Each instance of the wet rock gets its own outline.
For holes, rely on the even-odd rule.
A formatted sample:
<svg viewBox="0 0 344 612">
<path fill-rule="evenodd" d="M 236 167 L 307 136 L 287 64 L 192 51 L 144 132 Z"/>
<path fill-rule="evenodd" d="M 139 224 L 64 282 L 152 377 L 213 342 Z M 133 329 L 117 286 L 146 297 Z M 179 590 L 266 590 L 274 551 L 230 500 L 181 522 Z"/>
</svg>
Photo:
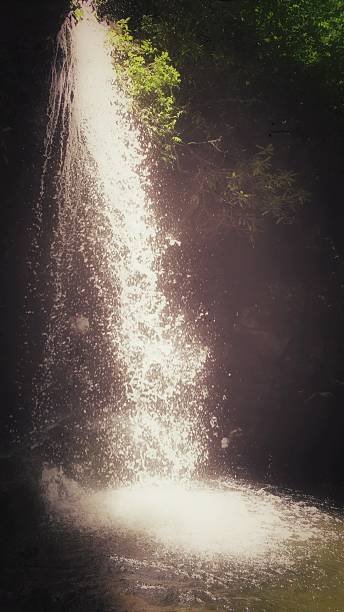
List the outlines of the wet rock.
<svg viewBox="0 0 344 612">
<path fill-rule="evenodd" d="M 263 308 L 256 304 L 252 306 L 244 308 L 236 324 L 233 329 L 233 339 L 236 355 L 247 360 L 249 354 L 252 359 L 278 359 L 283 353 L 289 341 L 289 337 L 280 329 L 269 320 L 268 314 Z"/>
<path fill-rule="evenodd" d="M 50 592 L 44 588 L 40 587 L 33 590 L 30 594 L 27 600 L 24 605 L 24 612 L 45 612 L 49 611 L 56 609 L 55 607 L 53 598 Z"/>
</svg>

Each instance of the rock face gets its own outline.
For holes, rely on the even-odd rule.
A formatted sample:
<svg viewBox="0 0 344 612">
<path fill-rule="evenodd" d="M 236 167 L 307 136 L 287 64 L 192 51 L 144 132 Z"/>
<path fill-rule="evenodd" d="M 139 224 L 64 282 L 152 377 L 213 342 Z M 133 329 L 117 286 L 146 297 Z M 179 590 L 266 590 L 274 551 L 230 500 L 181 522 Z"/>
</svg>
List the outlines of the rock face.
<svg viewBox="0 0 344 612">
<path fill-rule="evenodd" d="M 237 318 L 237 322 L 233 329 L 233 341 L 235 348 L 237 359 L 241 360 L 239 356 L 241 354 L 244 362 L 251 354 L 252 359 L 269 361 L 278 360 L 282 356 L 290 340 L 288 336 L 288 331 L 278 320 L 276 326 L 276 314 L 270 311 L 266 312 L 263 305 L 258 303 L 244 308 Z M 275 321 L 272 315 L 275 314 Z"/>
<path fill-rule="evenodd" d="M 0 242 L 0 281 L 2 290 L 0 328 L 2 346 L 1 357 L 1 404 L 0 443 L 5 446 L 15 420 L 20 430 L 27 427 L 27 415 L 30 409 L 29 390 L 23 386 L 22 395 L 18 397 L 18 379 L 30 378 L 32 373 L 20 371 L 24 360 L 27 365 L 34 356 L 25 355 L 24 295 L 29 277 L 27 259 L 31 240 L 30 229 L 32 218 L 33 201 L 37 197 L 42 161 L 42 144 L 46 118 L 46 103 L 50 65 L 53 48 L 52 42 L 59 28 L 63 15 L 68 9 L 68 1 L 59 1 L 52 3 L 40 1 L 28 2 L 13 0 L 2 5 L 2 34 L 0 44 L 0 53 L 2 84 L 2 94 L 0 98 L 0 161 L 2 192 L 2 218 Z"/>
<path fill-rule="evenodd" d="M 343 271 L 341 263 L 335 264 L 325 241 L 311 238 L 305 230 L 301 240 L 296 239 L 291 228 L 277 242 L 272 234 L 265 237 L 253 250 L 247 243 L 228 239 L 221 245 L 210 245 L 195 266 L 194 291 L 202 287 L 201 298 L 210 320 L 208 333 L 213 346 L 215 367 L 212 380 L 215 388 L 213 402 L 218 420 L 217 436 L 213 435 L 212 460 L 226 471 L 231 470 L 264 480 L 338 495 L 340 490 L 338 486 L 344 479 L 342 434 L 344 421 L 342 406 L 344 392 L 342 351 L 343 337 L 342 307 L 343 297 Z M 227 448 L 220 448 L 222 437 L 231 438 Z M 230 437 L 228 433 L 238 428 L 241 434 Z M 295 246 L 290 249 L 291 240 Z"/>
</svg>

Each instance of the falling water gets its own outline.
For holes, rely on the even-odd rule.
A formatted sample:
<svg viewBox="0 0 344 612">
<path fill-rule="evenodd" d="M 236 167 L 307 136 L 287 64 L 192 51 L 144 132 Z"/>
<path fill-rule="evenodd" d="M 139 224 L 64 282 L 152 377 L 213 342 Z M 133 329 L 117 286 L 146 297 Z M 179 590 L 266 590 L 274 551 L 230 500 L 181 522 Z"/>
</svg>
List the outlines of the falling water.
<svg viewBox="0 0 344 612">
<path fill-rule="evenodd" d="M 75 25 L 66 20 L 59 32 L 53 64 L 40 198 L 36 210 L 36 247 L 42 262 L 33 281 L 42 300 L 43 358 L 35 383 L 35 442 L 49 461 L 42 474 L 42 488 L 57 529 L 85 528 L 95 536 L 100 561 L 104 555 L 120 574 L 120 587 L 129 598 L 156 597 L 152 602 L 165 604 L 173 591 L 177 607 L 207 605 L 201 609 L 274 610 L 285 594 L 291 606 L 282 609 L 314 609 L 314 590 L 326 591 L 326 580 L 331 578 L 335 590 L 341 579 L 341 570 L 334 566 L 343 549 L 343 520 L 307 503 L 231 480 L 206 482 L 198 480 L 206 458 L 205 402 L 207 395 L 205 381 L 206 349 L 197 338 L 197 330 L 171 301 L 167 290 L 170 271 L 165 268 L 164 253 L 176 244 L 159 230 L 157 204 L 149 196 L 155 189 L 147 167 L 147 148 L 132 117 L 130 100 L 119 86 L 107 38 L 107 30 L 86 7 L 84 18 Z M 101 488 L 87 487 L 95 471 L 116 486 Z"/>
<path fill-rule="evenodd" d="M 113 59 L 107 41 L 107 26 L 98 22 L 90 10 L 85 10 L 84 18 L 76 24 L 64 22 L 58 37 L 52 72 L 45 151 L 45 159 L 37 217 L 41 235 L 51 235 L 46 295 L 50 298 L 45 335 L 44 357 L 39 380 L 35 415 L 36 427 L 43 432 L 55 428 L 61 423 L 75 423 L 83 438 L 87 429 L 97 428 L 103 463 L 101 468 L 108 473 L 116 467 L 124 479 L 155 477 L 178 479 L 190 477 L 205 458 L 205 432 L 201 419 L 206 390 L 202 380 L 207 351 L 192 335 L 191 330 L 177 304 L 171 304 L 163 290 L 165 275 L 162 259 L 169 242 L 158 229 L 155 206 L 148 195 L 153 190 L 145 159 L 149 144 L 144 145 L 131 114 L 130 100 L 118 85 Z M 75 462 L 85 460 L 85 447 L 76 452 Z"/>
</svg>

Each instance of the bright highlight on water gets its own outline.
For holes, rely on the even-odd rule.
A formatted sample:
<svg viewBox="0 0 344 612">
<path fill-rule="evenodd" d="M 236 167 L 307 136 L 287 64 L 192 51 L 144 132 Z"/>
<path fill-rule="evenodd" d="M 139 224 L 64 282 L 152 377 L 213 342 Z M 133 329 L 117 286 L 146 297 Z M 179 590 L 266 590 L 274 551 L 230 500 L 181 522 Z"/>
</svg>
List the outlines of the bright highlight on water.
<svg viewBox="0 0 344 612">
<path fill-rule="evenodd" d="M 141 533 L 166 549 L 187 556 L 197 555 L 212 560 L 214 555 L 240 562 L 252 562 L 261 566 L 287 567 L 295 562 L 295 549 L 299 546 L 298 557 L 314 553 L 316 549 L 312 547 L 324 542 L 325 533 L 324 528 L 331 519 L 315 508 L 296 503 L 286 496 L 281 497 L 230 481 L 223 482 L 149 483 L 94 492 L 89 492 L 55 468 L 44 468 L 42 482 L 50 508 L 59 516 L 92 529 L 115 528 Z"/>
<path fill-rule="evenodd" d="M 61 470 L 46 467 L 43 471 L 42 481 L 47 507 L 54 521 L 66 528 L 77 528 L 90 534 L 114 569 L 120 568 L 121 592 L 139 597 L 136 605 L 162 604 L 156 610 L 162 610 L 173 594 L 174 610 L 194 605 L 198 609 L 207 610 L 260 611 L 279 609 L 289 611 L 298 610 L 305 612 L 311 609 L 340 611 L 340 607 L 314 607 L 322 596 L 319 591 L 324 590 L 324 600 L 329 602 L 328 590 L 329 584 L 339 598 L 342 591 L 341 570 L 343 543 L 343 524 L 341 519 L 309 503 L 297 502 L 287 495 L 280 495 L 229 480 L 225 482 L 154 483 L 138 484 L 120 488 L 91 491 L 65 476 Z"/>
<path fill-rule="evenodd" d="M 90 317 L 100 319 L 101 331 L 109 342 L 105 350 L 112 364 L 108 371 L 108 378 L 118 376 L 120 380 L 115 391 L 107 398 L 106 415 L 107 437 L 113 453 L 119 455 L 125 479 L 167 478 L 178 480 L 190 477 L 206 456 L 205 434 L 202 422 L 203 404 L 206 393 L 202 380 L 207 351 L 192 335 L 178 306 L 168 302 L 163 290 L 162 256 L 169 243 L 159 235 L 154 216 L 154 207 L 148 195 L 150 184 L 145 165 L 145 149 L 130 112 L 130 101 L 117 84 L 114 63 L 107 42 L 107 25 L 98 23 L 92 12 L 85 9 L 85 17 L 75 25 L 65 22 L 58 36 L 57 51 L 53 67 L 46 146 L 46 160 L 42 185 L 43 205 L 51 164 L 55 165 L 56 182 L 52 185 L 58 207 L 51 253 L 54 300 L 48 326 L 45 350 L 45 384 L 39 398 L 38 421 L 49 420 L 47 405 L 54 414 L 54 401 L 51 392 L 58 367 L 63 368 L 66 345 L 73 343 L 73 331 L 85 332 L 92 341 L 92 324 L 84 314 L 73 311 L 74 294 L 78 292 L 78 282 L 71 284 L 76 251 L 84 263 L 89 258 L 95 260 L 89 273 L 101 303 L 102 313 L 91 313 Z M 82 414 L 96 398 L 92 389 L 100 382 L 96 371 L 78 408 Z M 87 252 L 87 244 L 93 236 L 91 256 Z M 87 383 L 87 372 L 80 372 Z M 93 416 L 99 419 L 93 406 Z"/>
</svg>

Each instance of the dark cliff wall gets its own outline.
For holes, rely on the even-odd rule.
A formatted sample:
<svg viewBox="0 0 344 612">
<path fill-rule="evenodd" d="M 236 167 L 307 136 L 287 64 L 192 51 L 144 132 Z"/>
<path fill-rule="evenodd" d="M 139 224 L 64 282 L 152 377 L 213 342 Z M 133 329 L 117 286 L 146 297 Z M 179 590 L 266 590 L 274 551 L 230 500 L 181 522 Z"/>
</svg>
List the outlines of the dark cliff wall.
<svg viewBox="0 0 344 612">
<path fill-rule="evenodd" d="M 22 328 L 25 288 L 27 281 L 27 270 L 26 261 L 30 244 L 30 227 L 33 203 L 37 195 L 40 171 L 42 145 L 46 115 L 45 107 L 48 91 L 49 71 L 54 39 L 64 15 L 68 9 L 66 1 L 45 2 L 36 0 L 31 2 L 12 0 L 2 5 L 2 32 L 0 46 L 1 78 L 0 113 L 0 166 L 2 191 L 0 243 L 1 263 L 0 272 L 1 294 L 0 310 L 1 362 L 1 445 L 5 452 L 13 422 L 26 410 L 18 392 L 18 372 L 24 348 Z"/>
</svg>

